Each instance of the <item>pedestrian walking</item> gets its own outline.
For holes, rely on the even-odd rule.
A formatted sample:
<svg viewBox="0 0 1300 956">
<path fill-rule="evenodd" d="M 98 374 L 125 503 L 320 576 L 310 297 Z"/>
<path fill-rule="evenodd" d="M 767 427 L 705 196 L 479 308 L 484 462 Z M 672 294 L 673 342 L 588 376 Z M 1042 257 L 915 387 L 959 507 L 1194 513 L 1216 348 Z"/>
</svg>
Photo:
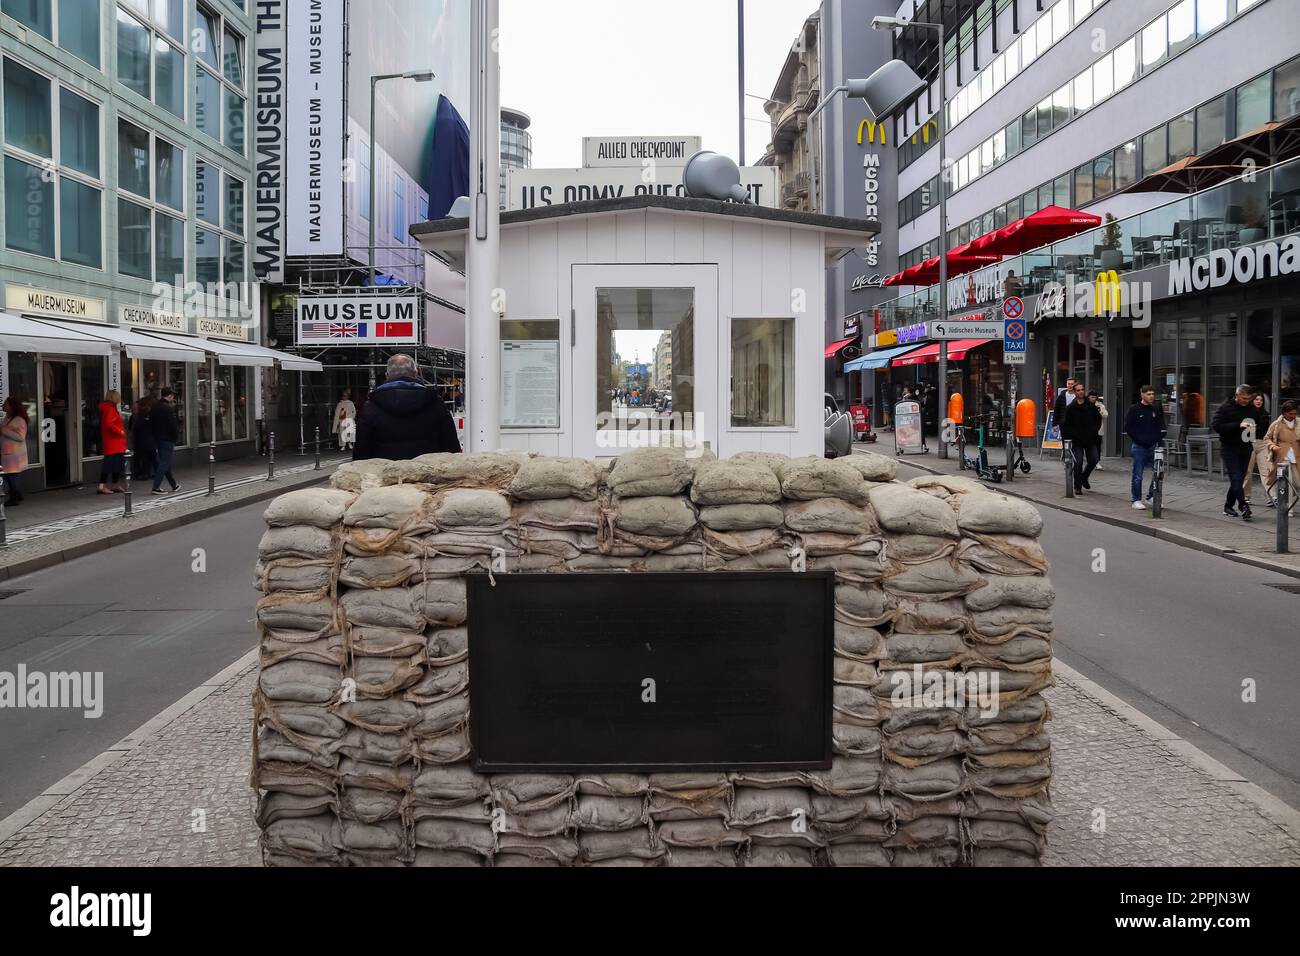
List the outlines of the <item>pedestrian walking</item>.
<svg viewBox="0 0 1300 956">
<path fill-rule="evenodd" d="M 344 450 L 355 442 L 355 422 L 357 415 L 357 409 L 351 398 L 351 393 L 349 389 L 344 389 L 334 411 L 332 431 L 339 449 Z"/>
<path fill-rule="evenodd" d="M 27 440 L 29 421 L 25 403 L 11 395 L 5 399 L 0 409 L 4 415 L 0 420 L 0 469 L 7 492 L 7 505 L 14 506 L 21 504 L 25 498 L 21 486 L 21 477 L 28 465 Z"/>
<path fill-rule="evenodd" d="M 1100 441 L 1101 415 L 1095 403 L 1089 401 L 1085 393 L 1085 386 L 1081 383 L 1075 383 L 1075 400 L 1067 405 L 1062 425 L 1062 436 L 1072 442 L 1075 456 L 1074 477 L 1076 491 L 1092 490 L 1088 480 L 1100 457 Z"/>
<path fill-rule="evenodd" d="M 1291 399 L 1283 403 L 1281 416 L 1270 425 L 1265 437 L 1269 459 L 1269 465 L 1265 487 L 1268 498 L 1267 507 L 1274 508 L 1277 502 L 1273 492 L 1278 466 L 1288 462 L 1288 474 L 1291 499 L 1296 493 L 1296 477 L 1299 472 L 1296 462 L 1300 461 L 1300 425 L 1297 413 L 1299 406 Z"/>
<path fill-rule="evenodd" d="M 152 480 L 157 465 L 157 445 L 153 435 L 151 415 L 156 401 L 150 396 L 146 395 L 137 402 L 131 421 L 132 444 L 133 450 L 132 465 L 133 477 L 139 480 Z"/>
<path fill-rule="evenodd" d="M 1129 408 L 1125 420 L 1125 434 L 1131 439 L 1132 472 L 1131 485 L 1132 509 L 1143 510 L 1147 507 L 1142 496 L 1143 473 L 1146 467 L 1153 465 L 1155 449 L 1164 439 L 1166 432 L 1162 409 L 1155 403 L 1155 389 L 1149 385 L 1143 385 L 1139 391 L 1140 401 Z M 1154 481 L 1145 499 L 1150 500 L 1154 493 Z"/>
<path fill-rule="evenodd" d="M 179 439 L 178 423 L 174 405 L 174 390 L 170 387 L 164 387 L 161 391 L 159 400 L 154 407 L 150 415 L 151 431 L 157 451 L 157 460 L 152 486 L 152 495 L 166 494 L 161 489 L 162 481 L 166 478 L 173 494 L 180 490 L 180 486 L 172 474 L 174 453 L 175 446 Z"/>
<path fill-rule="evenodd" d="M 1101 417 L 1101 424 L 1099 432 L 1099 447 L 1100 451 L 1095 470 L 1100 471 L 1104 470 L 1101 455 L 1104 454 L 1106 429 L 1109 413 L 1101 395 L 1095 391 L 1090 391 L 1087 398 L 1096 405 Z"/>
<path fill-rule="evenodd" d="M 1253 406 L 1254 390 L 1250 385 L 1239 385 L 1232 396 L 1214 413 L 1211 426 L 1220 439 L 1222 461 L 1229 476 L 1230 483 L 1223 510 L 1225 516 L 1252 521 L 1251 507 L 1246 499 L 1243 485 L 1254 455 L 1254 444 L 1258 434 L 1267 430 L 1267 421 L 1262 412 Z M 1233 507 L 1240 506 L 1240 514 Z"/>
<path fill-rule="evenodd" d="M 103 456 L 97 493 L 103 495 L 126 492 L 122 483 L 125 473 L 125 453 L 127 449 L 126 429 L 119 410 L 121 395 L 117 390 L 110 390 L 99 405 L 101 447 Z"/>
<path fill-rule="evenodd" d="M 1076 379 L 1072 377 L 1067 379 L 1065 387 L 1057 395 L 1053 409 L 1053 424 L 1059 433 L 1068 405 L 1073 402 L 1076 383 Z"/>
<path fill-rule="evenodd" d="M 360 461 L 372 459 L 409 460 L 429 453 L 460 453 L 461 449 L 454 421 L 436 390 L 421 379 L 416 362 L 409 356 L 397 353 L 388 360 L 385 383 L 373 392 L 357 420 L 357 437 L 352 459 Z"/>
<path fill-rule="evenodd" d="M 1263 416 L 1264 427 L 1257 429 L 1251 456 L 1249 460 L 1243 485 L 1247 503 L 1252 503 L 1253 476 L 1258 471 L 1261 486 L 1267 491 L 1271 483 L 1270 471 L 1271 459 L 1265 434 L 1271 422 L 1263 392 L 1257 389 L 1252 400 L 1252 407 L 1257 411 L 1256 422 L 1260 421 L 1259 416 Z"/>
</svg>

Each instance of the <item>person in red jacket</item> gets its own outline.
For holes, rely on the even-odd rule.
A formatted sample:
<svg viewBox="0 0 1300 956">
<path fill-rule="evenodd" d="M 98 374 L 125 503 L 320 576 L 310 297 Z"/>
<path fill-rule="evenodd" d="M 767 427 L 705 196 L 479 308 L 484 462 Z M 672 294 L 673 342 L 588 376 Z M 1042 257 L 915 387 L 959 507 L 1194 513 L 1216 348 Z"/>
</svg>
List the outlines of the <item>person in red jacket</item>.
<svg viewBox="0 0 1300 956">
<path fill-rule="evenodd" d="M 99 403 L 101 442 L 103 457 L 97 494 L 107 495 L 125 492 L 122 482 L 125 473 L 126 431 L 119 410 L 121 399 L 120 393 L 114 390 L 107 393 L 103 402 Z"/>
</svg>

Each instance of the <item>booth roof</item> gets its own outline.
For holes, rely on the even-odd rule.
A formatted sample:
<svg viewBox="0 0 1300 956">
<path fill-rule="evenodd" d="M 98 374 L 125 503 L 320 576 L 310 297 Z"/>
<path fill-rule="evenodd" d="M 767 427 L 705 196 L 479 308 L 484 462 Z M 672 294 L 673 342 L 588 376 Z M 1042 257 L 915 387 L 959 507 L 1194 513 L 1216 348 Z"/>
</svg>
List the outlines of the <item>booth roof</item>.
<svg viewBox="0 0 1300 956">
<path fill-rule="evenodd" d="M 828 247 L 847 253 L 851 249 L 865 245 L 880 232 L 878 219 L 858 219 L 704 199 L 671 196 L 643 195 L 545 206 L 501 212 L 500 221 L 503 228 L 536 222 L 579 216 L 621 213 L 646 209 L 657 209 L 670 212 L 724 216 L 817 229 L 837 235 L 828 236 Z M 465 218 L 445 218 L 411 225 L 409 233 L 426 247 L 445 251 L 468 232 L 469 220 Z"/>
</svg>

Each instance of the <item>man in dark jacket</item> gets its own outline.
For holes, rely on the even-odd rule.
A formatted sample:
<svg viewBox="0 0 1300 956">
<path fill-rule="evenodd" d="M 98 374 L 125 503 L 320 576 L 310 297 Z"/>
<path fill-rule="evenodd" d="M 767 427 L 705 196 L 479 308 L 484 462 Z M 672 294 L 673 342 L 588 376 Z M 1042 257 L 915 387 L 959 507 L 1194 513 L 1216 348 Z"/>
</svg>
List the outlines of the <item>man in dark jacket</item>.
<svg viewBox="0 0 1300 956">
<path fill-rule="evenodd" d="M 1142 486 L 1144 469 L 1153 463 L 1155 449 L 1164 439 L 1166 431 L 1162 410 L 1155 402 L 1155 389 L 1149 385 L 1143 385 L 1140 390 L 1140 401 L 1128 410 L 1125 421 L 1125 432 L 1131 440 L 1132 472 L 1131 487 L 1132 509 L 1144 510 L 1146 506 L 1143 501 Z M 1147 499 L 1153 496 L 1148 492 Z"/>
<path fill-rule="evenodd" d="M 1230 485 L 1223 512 L 1225 516 L 1238 517 L 1233 505 L 1240 504 L 1240 517 L 1246 521 L 1252 520 L 1252 513 L 1243 490 L 1244 479 L 1250 468 L 1253 457 L 1255 440 L 1266 432 L 1270 423 L 1266 414 L 1253 406 L 1254 389 L 1246 384 L 1236 387 L 1235 394 L 1217 409 L 1210 426 L 1220 436 L 1222 461 L 1230 479 Z"/>
<path fill-rule="evenodd" d="M 1077 491 L 1091 490 L 1088 479 L 1100 459 L 1100 431 L 1102 421 L 1100 411 L 1096 405 L 1087 401 L 1085 385 L 1076 382 L 1074 400 L 1066 406 L 1061 427 L 1062 438 L 1071 440 L 1075 459 L 1074 482 Z"/>
<path fill-rule="evenodd" d="M 399 353 L 388 360 L 385 384 L 373 391 L 358 417 L 353 460 L 379 459 L 410 460 L 425 454 L 444 452 L 457 453 L 462 451 L 453 419 L 435 389 L 422 380 L 413 358 Z"/>
<path fill-rule="evenodd" d="M 1075 400 L 1076 386 L 1076 380 L 1068 377 L 1065 387 L 1059 391 L 1054 406 L 1054 422 L 1058 428 L 1062 426 L 1067 408 Z"/>
<path fill-rule="evenodd" d="M 179 491 L 180 487 L 172 473 L 174 449 L 179 439 L 178 422 L 174 405 L 174 390 L 166 386 L 161 392 L 160 400 L 155 404 L 150 414 L 149 424 L 154 440 L 157 456 L 152 488 L 152 494 L 165 494 L 160 488 L 165 477 L 170 485 L 172 493 Z"/>
</svg>

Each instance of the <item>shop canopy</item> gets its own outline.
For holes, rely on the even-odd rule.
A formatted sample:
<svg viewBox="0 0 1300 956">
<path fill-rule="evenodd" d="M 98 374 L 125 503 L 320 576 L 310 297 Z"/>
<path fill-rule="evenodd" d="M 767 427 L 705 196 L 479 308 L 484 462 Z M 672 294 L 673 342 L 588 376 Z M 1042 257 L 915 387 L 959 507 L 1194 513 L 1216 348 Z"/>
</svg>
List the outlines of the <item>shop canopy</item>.
<svg viewBox="0 0 1300 956">
<path fill-rule="evenodd" d="M 201 348 L 166 343 L 128 327 L 42 319 L 40 323 L 74 334 L 82 334 L 106 340 L 116 346 L 124 349 L 128 357 L 143 360 L 176 361 L 197 364 L 207 361 L 207 355 Z"/>
<path fill-rule="evenodd" d="M 825 350 L 825 355 L 826 359 L 830 359 L 836 356 L 845 347 L 858 341 L 859 336 L 853 336 L 853 337 L 828 345 Z"/>
<path fill-rule="evenodd" d="M 323 370 L 322 363 L 313 360 L 247 343 L 234 342 L 158 332 L 149 332 L 148 336 L 176 346 L 202 350 L 206 354 L 215 357 L 220 365 L 226 366 L 270 368 L 279 363 L 284 370 L 318 372 Z"/>
<path fill-rule="evenodd" d="M 843 371 L 849 372 L 872 371 L 882 369 L 889 365 L 891 360 L 901 355 L 923 347 L 916 343 L 903 346 L 899 346 L 878 350 L 845 364 Z"/>
<path fill-rule="evenodd" d="M 1101 217 L 1090 214 L 1053 205 L 1043 208 L 1029 216 L 1017 220 L 997 230 L 979 237 L 968 244 L 971 253 L 1005 256 L 1019 255 L 1044 245 L 1070 237 L 1101 225 Z"/>
<path fill-rule="evenodd" d="M 892 366 L 901 367 L 925 364 L 938 364 L 940 357 L 940 343 L 932 343 L 892 361 Z M 959 361 L 963 359 L 968 351 L 992 341 L 988 339 L 966 339 L 948 342 L 948 359 L 952 361 Z"/>
<path fill-rule="evenodd" d="M 885 279 L 884 286 L 904 285 L 923 286 L 933 285 L 939 281 L 939 257 L 934 257 Z M 953 278 L 998 262 L 1002 259 L 1000 255 L 978 254 L 957 256 L 950 252 L 948 256 L 948 277 Z"/>
<path fill-rule="evenodd" d="M 98 356 L 109 356 L 112 349 L 110 343 L 104 338 L 94 336 L 80 330 L 60 328 L 52 324 L 6 313 L 0 313 L 0 348 L 7 351 Z"/>
</svg>

